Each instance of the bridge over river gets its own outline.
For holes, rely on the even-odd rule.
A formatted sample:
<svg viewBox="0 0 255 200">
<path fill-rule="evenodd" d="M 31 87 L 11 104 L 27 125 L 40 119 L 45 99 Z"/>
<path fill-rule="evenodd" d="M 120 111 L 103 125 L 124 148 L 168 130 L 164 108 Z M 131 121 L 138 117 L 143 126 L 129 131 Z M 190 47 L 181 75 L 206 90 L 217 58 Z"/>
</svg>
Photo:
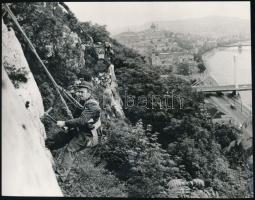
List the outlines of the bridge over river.
<svg viewBox="0 0 255 200">
<path fill-rule="evenodd" d="M 249 42 L 241 42 L 239 43 L 226 45 L 222 45 L 218 47 L 236 47 L 241 48 L 247 46 L 251 46 L 251 43 Z"/>
<path fill-rule="evenodd" d="M 234 72 L 234 84 L 226 85 L 202 85 L 201 83 L 205 81 L 209 76 L 208 75 L 208 71 L 207 74 L 200 80 L 199 80 L 192 84 L 192 87 L 198 91 L 207 93 L 208 92 L 227 92 L 231 91 L 235 92 L 240 91 L 245 91 L 252 90 L 252 85 L 250 84 L 239 84 L 237 80 L 237 71 L 236 56 L 233 56 L 233 60 L 234 66 L 233 68 Z M 241 45 L 240 43 L 239 45 Z"/>
<path fill-rule="evenodd" d="M 252 148 L 252 143 L 253 129 L 252 122 L 250 122 L 252 118 L 252 112 L 251 108 L 243 103 L 241 97 L 237 95 L 211 95 L 206 97 L 206 101 L 211 104 L 212 104 L 217 108 L 217 112 L 223 112 L 226 116 L 219 118 L 213 118 L 214 122 L 219 122 L 228 123 L 228 121 L 234 124 L 239 128 L 241 127 L 244 137 L 243 141 L 241 143 L 245 150 Z M 233 57 L 233 71 L 234 77 L 233 83 L 223 85 L 219 85 L 218 84 L 206 69 L 205 73 L 204 73 L 197 77 L 193 77 L 197 80 L 192 84 L 192 88 L 199 92 L 207 93 L 222 92 L 233 92 L 233 94 L 237 94 L 238 91 L 245 91 L 252 90 L 252 83 L 246 84 L 240 83 L 240 78 L 238 81 L 237 60 L 238 57 L 235 54 Z M 225 47 L 237 47 L 239 52 L 240 49 L 241 51 L 240 44 L 236 44 L 227 46 Z M 242 46 L 250 46 L 250 44 L 242 44 Z M 216 115 L 214 113 L 213 117 Z"/>
<path fill-rule="evenodd" d="M 221 92 L 238 91 L 243 91 L 252 90 L 252 85 L 250 84 L 238 84 L 240 85 L 235 86 L 237 85 L 223 85 L 219 86 L 221 85 L 213 86 L 200 86 L 202 85 L 196 86 L 194 86 L 192 87 L 198 91 L 205 92 L 203 93 L 214 92 Z"/>
<path fill-rule="evenodd" d="M 233 45 L 224 45 L 219 47 L 238 47 L 251 46 L 251 44 L 235 44 Z"/>
</svg>

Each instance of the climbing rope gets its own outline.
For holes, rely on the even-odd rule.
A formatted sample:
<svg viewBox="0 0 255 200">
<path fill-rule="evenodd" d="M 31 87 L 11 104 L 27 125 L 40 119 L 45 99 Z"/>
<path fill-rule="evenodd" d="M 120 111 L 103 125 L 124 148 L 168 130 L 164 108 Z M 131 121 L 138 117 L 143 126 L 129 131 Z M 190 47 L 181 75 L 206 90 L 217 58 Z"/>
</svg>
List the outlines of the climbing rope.
<svg viewBox="0 0 255 200">
<path fill-rule="evenodd" d="M 63 94 L 75 107 L 82 109 L 83 107 L 77 100 L 73 98 L 71 94 L 70 94 L 62 87 L 58 85 L 45 65 L 38 54 L 32 43 L 22 28 L 17 20 L 17 19 L 7 4 L 3 4 L 3 8 L 5 9 L 6 13 L 8 13 L 20 32 L 23 36 L 29 47 L 36 57 L 42 66 L 53 85 L 57 92 L 66 109 L 67 113 L 70 118 L 73 118 L 72 112 L 70 110 L 65 100 L 62 95 Z M 58 161 L 62 158 L 64 153 L 67 149 L 68 145 L 66 145 L 57 157 L 57 161 Z M 95 154 L 98 149 L 98 144 L 97 146 L 94 150 L 91 156 L 93 158 Z M 88 38 L 89 37 L 93 47 L 94 47 L 94 43 L 92 37 L 87 34 Z M 62 7 L 64 4 L 65 9 L 70 13 L 68 6 L 61 2 Z M 82 32 L 86 33 L 85 32 L 82 27 L 78 24 L 78 25 L 82 31 Z M 75 155 L 73 162 L 75 161 L 76 157 Z M 69 171 L 66 178 L 68 177 L 70 171 Z"/>
<path fill-rule="evenodd" d="M 76 107 L 80 109 L 84 108 L 83 107 L 76 99 L 72 97 L 72 95 L 67 92 L 64 88 L 58 85 L 59 90 L 63 93 L 68 100 Z"/>
<path fill-rule="evenodd" d="M 92 37 L 88 34 L 84 31 L 83 27 L 78 23 L 77 24 L 78 26 L 83 33 L 86 33 L 86 34 L 88 37 L 93 47 L 94 42 Z M 67 5 L 63 2 L 58 2 L 59 4 L 65 8 L 65 10 L 70 14 L 68 15 L 73 15 L 73 14 Z"/>
<path fill-rule="evenodd" d="M 61 94 L 58 86 L 54 79 L 41 59 L 37 53 L 37 52 L 32 43 L 25 33 L 17 20 L 15 16 L 12 12 L 7 4 L 4 4 L 4 7 L 5 9 L 8 13 L 17 27 L 20 31 L 28 44 L 31 50 L 34 54 L 40 63 L 43 67 L 46 73 L 53 84 L 53 85 L 57 92 L 66 109 L 67 113 L 70 118 L 73 118 L 73 116 L 65 100 Z"/>
</svg>

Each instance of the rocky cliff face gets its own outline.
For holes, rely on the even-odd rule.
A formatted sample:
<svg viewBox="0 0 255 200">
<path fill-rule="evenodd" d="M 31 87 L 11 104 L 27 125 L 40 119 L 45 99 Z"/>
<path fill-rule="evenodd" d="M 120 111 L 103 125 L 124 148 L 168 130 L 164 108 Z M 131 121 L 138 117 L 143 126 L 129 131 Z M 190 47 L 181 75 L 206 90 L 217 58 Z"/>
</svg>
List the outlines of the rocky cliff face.
<svg viewBox="0 0 255 200">
<path fill-rule="evenodd" d="M 110 86 L 113 96 L 112 101 L 114 102 L 115 108 L 115 109 L 118 114 L 117 116 L 119 116 L 121 118 L 125 118 L 125 115 L 123 109 L 123 103 L 120 97 L 118 90 L 118 86 L 116 76 L 115 77 L 114 65 L 111 64 L 109 68 L 109 69 L 111 76 L 112 81 Z"/>
<path fill-rule="evenodd" d="M 45 129 L 40 120 L 45 110 L 43 105 L 42 96 L 36 83 L 34 77 L 38 79 L 41 74 L 34 74 L 30 70 L 30 66 L 32 70 L 36 67 L 29 64 L 37 65 L 30 60 L 30 55 L 26 61 L 20 42 L 22 38 L 17 39 L 15 33 L 12 29 L 8 31 L 6 25 L 2 22 L 2 43 L 3 55 L 2 53 L 4 79 L 3 77 L 3 105 L 4 109 L 3 130 L 3 182 L 4 186 L 3 191 L 3 195 L 20 195 L 61 196 L 62 194 L 57 182 L 52 168 L 53 160 L 51 153 L 45 148 L 44 141 L 46 136 Z M 57 37 L 54 45 L 50 42 L 37 46 L 35 41 L 36 50 L 46 53 L 42 57 L 52 61 L 57 51 L 59 56 L 65 60 L 66 68 L 78 71 L 85 65 L 84 51 L 76 47 L 81 42 L 79 37 L 66 26 L 64 32 Z M 121 118 L 125 118 L 122 106 L 122 101 L 119 95 L 117 82 L 114 71 L 114 65 L 110 64 L 107 71 L 103 73 L 103 77 L 109 77 L 110 81 L 99 90 L 99 97 L 105 101 L 100 105 L 103 110 L 107 110 L 108 117 Z M 72 56 L 74 48 L 78 52 Z M 22 77 L 16 77 L 17 73 Z M 11 76 L 16 73 L 15 77 Z M 46 31 L 43 35 L 47 35 Z"/>
<path fill-rule="evenodd" d="M 54 159 L 49 151 L 45 148 L 44 141 L 46 134 L 45 129 L 46 127 L 48 137 L 56 133 L 57 129 L 55 125 L 44 121 L 44 126 L 41 122 L 40 118 L 47 109 L 51 106 L 54 108 L 51 114 L 57 119 L 67 119 L 66 112 L 62 112 L 62 105 L 50 84 L 45 74 L 40 65 L 34 57 L 19 31 L 16 30 L 14 26 L 8 31 L 6 26 L 9 22 L 8 18 L 5 18 L 2 26 L 3 40 L 2 44 L 3 54 L 2 56 L 4 77 L 3 82 L 4 103 L 3 138 L 3 182 L 4 186 L 3 191 L 3 195 L 63 196 L 59 186 L 61 186 L 63 193 L 66 193 L 69 182 L 58 185 L 52 166 L 55 161 L 55 167 L 58 167 L 57 155 L 61 150 L 54 152 Z M 18 20 L 26 34 L 33 44 L 36 50 L 58 84 L 66 88 L 73 85 L 77 78 L 83 75 L 82 70 L 86 71 L 96 79 L 100 73 L 95 67 L 94 62 L 98 59 L 93 53 L 89 54 L 83 47 L 80 35 L 76 32 L 74 19 L 68 20 L 66 15 L 56 10 L 53 14 L 48 8 L 35 4 L 26 5 L 22 3 L 21 9 L 18 5 L 13 5 L 13 10 Z M 103 78 L 108 79 L 106 83 L 98 78 L 99 83 L 94 82 L 94 89 L 98 94 L 97 98 L 107 100 L 100 105 L 102 109 L 102 127 L 108 122 L 103 116 L 106 112 L 108 118 L 126 118 L 122 109 L 122 102 L 118 92 L 118 86 L 114 71 L 114 65 L 108 62 L 103 73 Z M 79 175 L 72 177 L 70 174 L 70 182 L 75 180 Z M 80 155 L 77 160 L 80 162 L 85 155 Z M 80 167 L 74 167 L 74 171 Z M 72 109 L 72 104 L 68 104 Z M 92 63 L 90 67 L 88 63 Z"/>
<path fill-rule="evenodd" d="M 120 97 L 118 90 L 118 86 L 114 70 L 114 64 L 109 64 L 107 72 L 103 73 L 99 73 L 99 75 L 93 78 L 94 82 L 95 89 L 97 90 L 98 96 L 101 96 L 102 100 L 100 104 L 101 108 L 104 109 L 107 115 L 107 119 L 112 117 L 121 119 L 125 118 L 125 115 L 122 107 L 123 103 Z"/>
<path fill-rule="evenodd" d="M 62 196 L 62 193 L 58 185 L 54 172 L 52 168 L 51 155 L 49 151 L 45 149 L 44 143 L 44 139 L 46 136 L 43 124 L 41 123 L 40 118 L 43 115 L 44 109 L 41 95 L 29 67 L 24 55 L 20 44 L 13 31 L 7 31 L 7 28 L 2 21 L 2 48 L 3 52 L 2 57 L 2 82 L 3 102 L 2 106 L 3 110 L 2 131 L 2 173 L 3 195 L 14 196 Z M 9 76 L 14 71 L 18 71 L 22 69 L 26 81 L 18 83 L 15 88 L 7 75 L 8 72 Z"/>
</svg>

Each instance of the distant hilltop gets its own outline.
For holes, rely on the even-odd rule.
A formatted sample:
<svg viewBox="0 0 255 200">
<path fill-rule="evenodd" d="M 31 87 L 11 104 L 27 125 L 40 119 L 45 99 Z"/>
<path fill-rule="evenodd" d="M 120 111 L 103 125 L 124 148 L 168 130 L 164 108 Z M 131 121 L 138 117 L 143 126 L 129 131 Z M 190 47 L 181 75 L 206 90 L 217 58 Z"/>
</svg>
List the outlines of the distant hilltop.
<svg viewBox="0 0 255 200">
<path fill-rule="evenodd" d="M 123 32 L 139 32 L 145 30 L 150 29 L 153 23 L 158 30 L 165 30 L 177 33 L 184 33 L 197 34 L 202 36 L 215 37 L 220 37 L 230 35 L 240 34 L 245 35 L 250 35 L 250 21 L 248 20 L 230 17 L 212 16 L 200 18 L 193 18 L 181 20 L 158 21 L 150 22 L 144 24 L 139 26 L 125 27 L 118 29 L 113 32 L 119 33 L 113 37 L 118 37 L 119 34 Z"/>
</svg>

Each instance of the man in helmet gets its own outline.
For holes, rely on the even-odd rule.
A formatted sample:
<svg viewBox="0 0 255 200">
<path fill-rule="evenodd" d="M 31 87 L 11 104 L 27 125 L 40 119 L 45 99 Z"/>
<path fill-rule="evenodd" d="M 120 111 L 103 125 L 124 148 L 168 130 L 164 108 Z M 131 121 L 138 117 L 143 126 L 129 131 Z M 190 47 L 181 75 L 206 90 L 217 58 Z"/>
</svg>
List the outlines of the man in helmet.
<svg viewBox="0 0 255 200">
<path fill-rule="evenodd" d="M 52 137 L 46 139 L 45 144 L 48 149 L 53 150 L 61 148 L 68 144 L 63 155 L 61 159 L 61 164 L 63 168 L 64 172 L 58 172 L 64 176 L 68 174 L 74 160 L 74 154 L 88 147 L 92 147 L 98 144 L 98 134 L 101 129 L 100 114 L 100 108 L 99 104 L 92 96 L 92 83 L 82 80 L 76 87 L 75 92 L 76 96 L 84 107 L 79 113 L 81 113 L 78 117 L 65 121 L 57 121 L 57 126 L 58 126 L 64 129 Z"/>
<path fill-rule="evenodd" d="M 63 128 L 63 131 L 61 131 L 52 137 L 46 139 L 46 147 L 51 150 L 58 149 L 68 144 L 68 149 L 74 151 L 78 151 L 84 148 L 89 144 L 91 144 L 92 136 L 91 130 L 93 129 L 95 124 L 99 121 L 100 117 L 100 108 L 99 104 L 92 96 L 92 84 L 86 81 L 82 81 L 81 83 L 76 86 L 75 92 L 76 96 L 79 100 L 84 106 L 79 117 L 65 121 L 57 121 L 57 126 Z"/>
</svg>

